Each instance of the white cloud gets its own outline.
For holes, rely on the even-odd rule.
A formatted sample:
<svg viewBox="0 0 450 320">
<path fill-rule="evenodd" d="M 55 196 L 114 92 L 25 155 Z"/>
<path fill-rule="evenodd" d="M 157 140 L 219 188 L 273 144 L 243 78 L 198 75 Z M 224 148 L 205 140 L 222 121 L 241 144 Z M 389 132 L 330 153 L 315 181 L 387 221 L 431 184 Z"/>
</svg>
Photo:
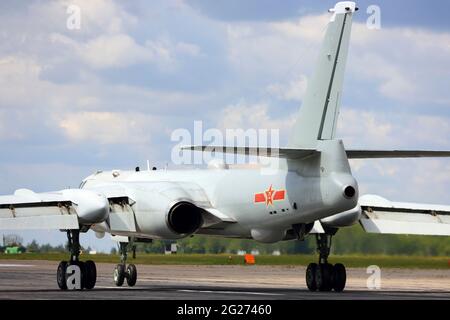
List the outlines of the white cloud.
<svg viewBox="0 0 450 320">
<path fill-rule="evenodd" d="M 378 115 L 372 112 L 353 109 L 343 107 L 340 112 L 338 122 L 337 135 L 339 138 L 343 138 L 347 146 L 356 144 L 374 148 L 374 147 L 378 146 L 389 145 L 393 138 L 392 124 L 389 120 L 384 119 L 382 115 Z"/>
<path fill-rule="evenodd" d="M 182 54 L 189 55 L 187 56 L 197 57 L 202 55 L 201 48 L 197 45 L 190 43 L 182 42 L 178 42 L 176 45 L 176 51 Z"/>
<path fill-rule="evenodd" d="M 304 16 L 297 20 L 292 21 L 288 21 L 278 22 L 271 23 L 272 28 L 277 31 L 284 35 L 292 38 L 297 41 L 301 39 L 316 43 L 320 43 L 325 33 L 326 26 L 330 19 L 330 14 L 321 14 L 323 15 Z"/>
<path fill-rule="evenodd" d="M 450 65 L 450 33 L 406 27 L 400 28 L 385 27 L 380 30 L 369 30 L 365 24 L 354 22 L 350 44 L 350 54 L 347 66 L 347 77 L 353 78 L 357 81 L 352 85 L 361 85 L 361 80 L 376 87 L 379 94 L 390 99 L 411 104 L 428 102 L 449 106 L 448 89 L 450 85 L 450 69 L 442 66 Z M 268 77 L 272 80 L 295 79 L 299 75 L 310 74 L 326 29 L 328 15 L 302 17 L 298 20 L 273 23 L 242 23 L 228 26 L 229 60 L 232 66 L 243 73 L 242 77 L 247 78 L 250 73 L 255 78 Z M 281 88 L 272 83 L 276 92 L 290 92 L 291 80 Z"/>
<path fill-rule="evenodd" d="M 317 32 L 317 27 L 322 19 L 321 17 L 308 17 L 306 18 L 300 18 L 300 24 L 287 22 L 282 24 L 262 23 L 264 22 L 252 23 L 247 23 L 228 25 L 227 31 L 228 47 L 228 59 L 232 67 L 239 71 L 243 77 L 265 78 L 273 83 L 274 80 L 279 81 L 291 78 L 296 78 L 300 75 L 310 71 L 310 67 L 315 58 L 320 41 L 311 36 L 311 33 Z M 316 19 L 316 29 L 311 21 Z M 303 24 L 304 19 L 308 20 L 308 23 Z M 298 25 L 302 26 L 300 29 Z"/>
<path fill-rule="evenodd" d="M 111 112 L 83 112 L 81 113 L 75 113 L 67 115 L 58 123 L 70 140 L 78 142 L 86 141 L 91 143 L 93 142 L 101 144 L 150 144 L 151 131 L 158 127 L 158 122 L 151 117 L 140 114 L 113 113 Z"/>
<path fill-rule="evenodd" d="M 277 83 L 267 86 L 268 93 L 278 98 L 279 99 L 291 101 L 302 101 L 307 88 L 307 80 L 306 76 L 302 75 L 294 79 L 287 84 L 281 83 Z"/>
<path fill-rule="evenodd" d="M 50 108 L 63 109 L 69 106 L 74 108 L 80 104 L 84 105 L 95 100 L 93 96 L 92 88 L 88 87 L 93 83 L 79 84 L 57 84 L 41 79 L 42 72 L 48 67 L 30 57 L 14 56 L 0 56 L 0 94 L 2 97 L 1 109 L 12 109 L 16 111 L 19 107 L 26 110 L 33 109 L 47 110 Z M 90 81 L 93 81 L 95 77 L 92 77 Z"/>
<path fill-rule="evenodd" d="M 174 43 L 169 39 L 146 40 L 144 44 L 137 43 L 134 38 L 124 33 L 100 35 L 85 42 L 79 42 L 61 34 L 53 34 L 49 37 L 52 43 L 58 43 L 66 46 L 69 50 L 68 54 L 74 53 L 84 62 L 94 69 L 102 69 L 114 67 L 122 68 L 138 64 L 153 64 L 159 67 L 163 71 L 174 71 L 178 65 L 177 57 L 186 56 L 197 57 L 201 55 L 201 49 L 196 45 L 191 43 L 181 42 Z"/>
<path fill-rule="evenodd" d="M 408 103 L 435 103 L 450 106 L 447 89 L 450 84 L 450 72 L 448 68 L 441 67 L 450 63 L 450 33 L 416 28 L 399 27 L 391 28 L 385 27 L 380 30 L 368 30 L 365 25 L 356 23 L 353 29 L 351 43 L 351 62 L 349 66 L 349 72 L 354 73 L 356 78 L 376 81 L 380 93 L 389 98 Z"/>
<path fill-rule="evenodd" d="M 448 204 L 448 186 L 450 183 L 450 165 L 447 160 L 427 159 L 404 159 L 400 160 L 356 160 L 365 164 L 356 170 L 353 161 L 352 166 L 353 172 L 359 183 L 361 194 L 373 193 L 378 194 L 394 201 L 405 201 L 410 202 Z"/>
<path fill-rule="evenodd" d="M 438 116 L 419 115 L 412 113 L 397 113 L 393 110 L 389 112 L 363 111 L 356 109 L 348 108 L 344 106 L 341 111 L 338 127 L 337 135 L 345 141 L 347 146 L 355 145 L 362 146 L 369 148 L 397 148 L 404 149 L 408 148 L 423 149 L 450 149 L 450 117 Z"/>
<path fill-rule="evenodd" d="M 16 56 L 0 57 L 0 90 L 1 100 L 0 109 L 15 108 L 50 110 L 64 112 L 71 110 L 106 110 L 129 108 L 136 110 L 152 112 L 160 114 L 172 114 L 173 110 L 182 106 L 186 108 L 202 105 L 213 97 L 208 94 L 199 94 L 172 90 L 156 90 L 151 88 L 139 87 L 123 84 L 112 84 L 104 83 L 96 77 L 94 73 L 89 72 L 84 74 L 81 81 L 72 83 L 56 83 L 41 79 L 42 72 L 48 67 L 33 59 Z"/>
<path fill-rule="evenodd" d="M 149 42 L 144 46 L 138 45 L 133 38 L 125 34 L 118 34 L 114 35 L 107 35 L 98 37 L 78 47 L 78 52 L 81 58 L 91 66 L 95 68 L 124 67 L 136 64 L 163 60 L 168 63 L 172 59 L 169 50 L 156 43 Z"/>
<path fill-rule="evenodd" d="M 31 79 L 36 79 L 41 71 L 41 67 L 29 60 L 19 59 L 12 56 L 8 56 L 0 58 L 0 94 L 2 97 L 2 107 L 12 107 L 22 100 L 28 100 L 29 96 L 28 89 L 32 89 L 30 85 L 32 81 Z"/>
<path fill-rule="evenodd" d="M 287 136 L 295 121 L 295 116 L 279 117 L 274 117 L 269 114 L 269 105 L 265 103 L 251 104 L 247 104 L 243 101 L 240 103 L 226 107 L 219 116 L 219 120 L 217 124 L 217 127 L 222 130 L 231 129 L 265 129 L 269 130 L 271 129 L 280 130 L 280 136 Z"/>
</svg>

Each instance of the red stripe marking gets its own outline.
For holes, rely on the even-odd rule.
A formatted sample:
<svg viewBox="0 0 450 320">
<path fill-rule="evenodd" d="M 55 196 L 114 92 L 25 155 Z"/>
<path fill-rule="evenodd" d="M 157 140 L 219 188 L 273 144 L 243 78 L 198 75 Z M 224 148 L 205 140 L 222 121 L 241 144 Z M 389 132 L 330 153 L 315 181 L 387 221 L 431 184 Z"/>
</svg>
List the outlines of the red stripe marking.
<svg viewBox="0 0 450 320">
<path fill-rule="evenodd" d="M 273 199 L 274 200 L 284 200 L 285 198 L 285 190 L 281 190 L 276 192 L 275 193 Z"/>
<path fill-rule="evenodd" d="M 265 202 L 266 201 L 264 193 L 258 193 L 260 194 L 255 194 L 255 203 Z"/>
</svg>

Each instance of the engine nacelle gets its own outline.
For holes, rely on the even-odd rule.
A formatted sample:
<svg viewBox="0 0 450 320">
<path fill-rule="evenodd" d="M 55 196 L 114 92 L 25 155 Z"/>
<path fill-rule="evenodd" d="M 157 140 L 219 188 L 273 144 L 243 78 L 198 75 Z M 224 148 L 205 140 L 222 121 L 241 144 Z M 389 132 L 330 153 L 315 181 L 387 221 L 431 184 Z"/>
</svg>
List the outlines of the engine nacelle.
<svg viewBox="0 0 450 320">
<path fill-rule="evenodd" d="M 185 189 L 174 183 L 168 182 L 156 183 L 142 184 L 138 188 L 128 189 L 129 197 L 135 201 L 133 208 L 135 212 L 136 225 L 138 232 L 145 234 L 149 237 L 156 239 L 178 239 L 186 237 L 196 232 L 203 224 L 203 218 L 204 210 L 194 204 L 196 202 L 194 197 L 189 193 L 189 189 Z"/>
<path fill-rule="evenodd" d="M 361 216 L 361 209 L 359 205 L 354 208 L 350 210 L 346 211 L 327 217 L 320 220 L 323 226 L 335 228 L 345 227 L 350 226 L 358 222 Z"/>
<path fill-rule="evenodd" d="M 67 189 L 61 191 L 62 195 L 66 198 L 71 200 L 76 206 L 76 210 L 78 217 L 80 223 L 85 224 L 93 224 L 100 223 L 104 221 L 108 218 L 109 212 L 109 203 L 107 198 L 103 194 L 88 190 L 74 189 Z"/>
<path fill-rule="evenodd" d="M 172 206 L 167 216 L 167 223 L 170 229 L 175 233 L 181 235 L 188 235 L 193 233 L 199 229 L 203 223 L 202 210 L 196 206 L 191 203 L 187 202 L 180 202 Z"/>
</svg>

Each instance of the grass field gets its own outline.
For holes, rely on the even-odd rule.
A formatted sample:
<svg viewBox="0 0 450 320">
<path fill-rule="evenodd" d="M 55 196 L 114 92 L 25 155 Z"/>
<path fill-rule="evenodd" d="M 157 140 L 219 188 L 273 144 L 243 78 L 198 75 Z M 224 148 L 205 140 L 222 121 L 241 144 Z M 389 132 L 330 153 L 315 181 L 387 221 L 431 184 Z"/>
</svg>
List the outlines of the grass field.
<svg viewBox="0 0 450 320">
<path fill-rule="evenodd" d="M 376 265 L 380 267 L 391 268 L 410 268 L 433 269 L 445 269 L 450 268 L 450 257 L 428 257 L 406 256 L 363 255 L 346 255 L 340 256 L 334 255 L 329 258 L 331 263 L 339 262 L 344 264 L 348 267 L 366 267 L 370 265 Z M 137 254 L 136 259 L 132 259 L 131 254 L 128 261 L 137 264 L 174 265 L 244 265 L 244 260 L 243 256 L 223 254 L 178 254 L 174 255 L 152 254 Z M 256 265 L 290 265 L 294 266 L 299 265 L 305 266 L 311 262 L 316 261 L 317 257 L 313 255 L 283 255 L 279 256 L 265 255 L 256 256 Z M 42 260 L 59 261 L 68 259 L 68 254 L 52 253 L 45 254 L 33 253 L 26 253 L 22 254 L 0 254 L 0 260 Z M 95 262 L 118 263 L 120 259 L 118 255 L 99 254 L 93 255 L 83 254 L 80 260 L 94 260 Z"/>
</svg>

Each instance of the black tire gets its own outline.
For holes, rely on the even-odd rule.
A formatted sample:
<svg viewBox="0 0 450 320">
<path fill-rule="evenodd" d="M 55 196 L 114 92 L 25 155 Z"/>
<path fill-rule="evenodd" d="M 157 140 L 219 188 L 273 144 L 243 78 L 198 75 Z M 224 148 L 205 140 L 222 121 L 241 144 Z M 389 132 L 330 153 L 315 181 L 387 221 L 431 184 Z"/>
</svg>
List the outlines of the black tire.
<svg viewBox="0 0 450 320">
<path fill-rule="evenodd" d="M 320 264 L 317 269 L 315 278 L 316 280 L 317 289 L 320 291 L 331 291 L 333 282 L 332 275 L 333 277 L 333 268 L 331 264 Z"/>
<path fill-rule="evenodd" d="M 67 266 L 68 265 L 67 261 L 61 261 L 58 266 L 57 271 L 57 281 L 58 287 L 62 290 L 67 290 L 67 281 L 66 283 L 67 278 L 66 274 Z"/>
<path fill-rule="evenodd" d="M 329 274 L 329 279 L 328 284 L 326 290 L 327 291 L 331 291 L 333 288 L 334 278 L 333 265 L 328 263 L 325 266 L 325 267 L 327 270 L 328 276 Z"/>
<path fill-rule="evenodd" d="M 333 287 L 334 291 L 338 292 L 342 292 L 344 290 L 346 283 L 346 270 L 344 265 L 339 263 L 333 266 Z"/>
<path fill-rule="evenodd" d="M 85 262 L 79 261 L 78 261 L 71 264 L 76 265 L 80 268 L 81 284 L 81 290 L 85 289 L 86 287 L 86 267 Z"/>
<path fill-rule="evenodd" d="M 128 286 L 132 287 L 136 284 L 137 278 L 137 269 L 135 265 L 131 264 L 127 266 L 127 276 L 126 278 Z"/>
<path fill-rule="evenodd" d="M 84 284 L 84 288 L 90 290 L 94 288 L 96 283 L 97 274 L 96 267 L 95 263 L 91 260 L 89 260 L 85 262 L 84 275 L 85 282 Z"/>
<path fill-rule="evenodd" d="M 318 266 L 316 263 L 310 263 L 307 268 L 306 273 L 306 282 L 307 286 L 310 291 L 316 291 L 317 289 L 316 278 L 316 274 Z"/>
<path fill-rule="evenodd" d="M 125 276 L 125 267 L 123 264 L 119 264 L 115 267 L 114 271 L 114 275 L 113 275 L 116 286 L 122 286 L 124 282 Z"/>
</svg>

